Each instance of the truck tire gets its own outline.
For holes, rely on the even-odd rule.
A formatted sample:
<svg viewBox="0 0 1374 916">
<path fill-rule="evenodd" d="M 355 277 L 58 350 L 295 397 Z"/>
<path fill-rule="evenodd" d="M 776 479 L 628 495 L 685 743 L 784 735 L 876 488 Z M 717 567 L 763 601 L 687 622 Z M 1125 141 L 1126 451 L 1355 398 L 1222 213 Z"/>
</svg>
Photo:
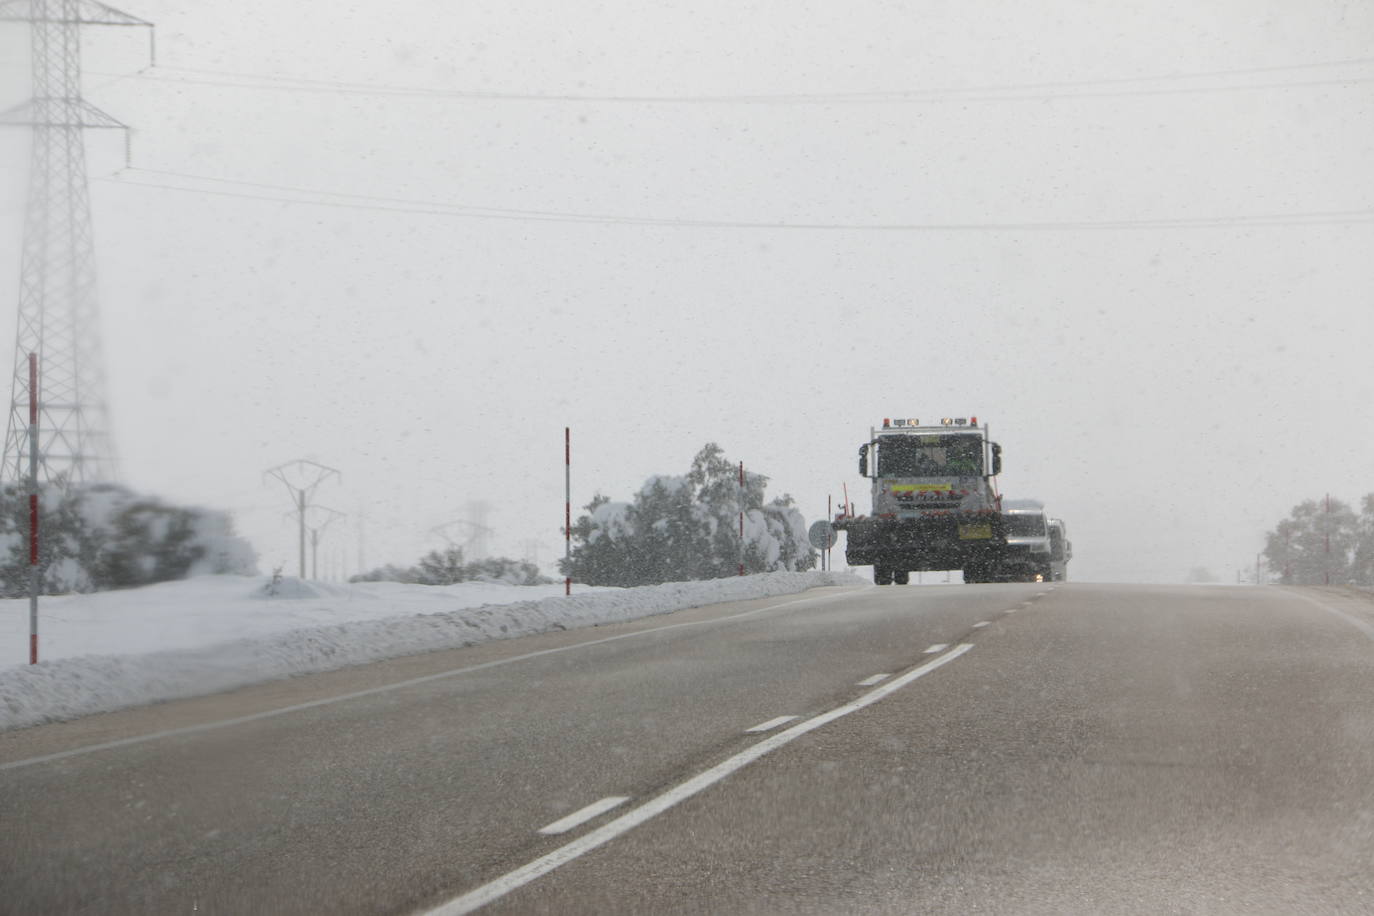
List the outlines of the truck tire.
<svg viewBox="0 0 1374 916">
<path fill-rule="evenodd" d="M 893 571 L 889 568 L 877 565 L 874 565 L 874 583 L 877 585 L 888 585 L 892 583 L 893 577 Z"/>
<path fill-rule="evenodd" d="M 901 570 L 893 572 L 893 580 L 896 585 L 907 585 L 909 582 L 909 571 L 905 570 Z"/>
</svg>

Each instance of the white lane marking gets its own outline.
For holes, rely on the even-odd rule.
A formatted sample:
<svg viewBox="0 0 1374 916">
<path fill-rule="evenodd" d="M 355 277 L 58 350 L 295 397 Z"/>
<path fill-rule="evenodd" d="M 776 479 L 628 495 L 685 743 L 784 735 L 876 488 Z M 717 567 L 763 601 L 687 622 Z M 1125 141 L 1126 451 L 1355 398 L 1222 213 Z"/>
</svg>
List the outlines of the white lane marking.
<svg viewBox="0 0 1374 916">
<path fill-rule="evenodd" d="M 771 730 L 781 725 L 799 718 L 795 715 L 784 715 L 764 722 L 750 728 L 746 729 L 746 733 L 759 733 Z"/>
<path fill-rule="evenodd" d="M 464 916 L 512 891 L 605 844 L 718 782 L 747 765 L 809 732 L 874 703 L 971 650 L 973 645 L 962 644 L 897 678 L 877 687 L 855 700 L 797 724 L 782 732 L 759 741 L 750 747 L 674 787 L 634 809 L 545 855 L 427 912 L 423 916 Z"/>
<path fill-rule="evenodd" d="M 878 673 L 856 683 L 856 686 L 873 686 L 891 676 L 890 673 Z"/>
<path fill-rule="evenodd" d="M 628 801 L 630 797 L 606 797 L 540 829 L 538 833 L 545 835 L 555 835 L 564 833 Z"/>
<path fill-rule="evenodd" d="M 737 620 L 765 612 L 804 603 L 821 601 L 837 596 L 823 595 L 798 599 L 710 620 L 677 623 L 534 652 L 422 676 L 362 690 L 242 716 L 176 728 L 90 745 L 0 764 L 0 771 L 10 770 L 71 757 L 173 737 L 211 731 L 365 697 L 403 689 L 429 682 L 550 655 L 670 630 Z"/>
<path fill-rule="evenodd" d="M 1344 620 L 1365 634 L 1369 638 L 1374 639 L 1374 626 L 1367 622 L 1329 605 L 1318 599 L 1299 591 L 1293 591 L 1292 594 Z"/>
<path fill-rule="evenodd" d="M 973 624 L 973 628 L 981 628 L 985 627 L 989 625 L 989 621 L 981 621 Z"/>
<path fill-rule="evenodd" d="M 924 650 L 924 654 L 933 654 L 945 651 L 948 647 L 948 644 L 934 644 Z"/>
<path fill-rule="evenodd" d="M 1021 608 L 1017 607 L 1013 607 L 1005 610 L 1004 613 L 1007 614 L 1015 613 Z"/>
</svg>

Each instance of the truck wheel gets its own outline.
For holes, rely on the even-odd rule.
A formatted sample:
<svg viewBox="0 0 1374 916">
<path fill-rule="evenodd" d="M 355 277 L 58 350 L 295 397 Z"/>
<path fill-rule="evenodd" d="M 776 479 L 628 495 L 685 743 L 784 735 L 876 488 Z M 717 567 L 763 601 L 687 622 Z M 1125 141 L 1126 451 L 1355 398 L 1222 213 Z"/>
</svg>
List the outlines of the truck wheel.
<svg viewBox="0 0 1374 916">
<path fill-rule="evenodd" d="M 909 571 L 903 570 L 893 572 L 893 580 L 896 585 L 907 585 L 909 582 Z"/>
<path fill-rule="evenodd" d="M 874 583 L 877 585 L 888 585 L 892 583 L 893 575 L 892 569 L 876 565 L 874 567 Z"/>
</svg>

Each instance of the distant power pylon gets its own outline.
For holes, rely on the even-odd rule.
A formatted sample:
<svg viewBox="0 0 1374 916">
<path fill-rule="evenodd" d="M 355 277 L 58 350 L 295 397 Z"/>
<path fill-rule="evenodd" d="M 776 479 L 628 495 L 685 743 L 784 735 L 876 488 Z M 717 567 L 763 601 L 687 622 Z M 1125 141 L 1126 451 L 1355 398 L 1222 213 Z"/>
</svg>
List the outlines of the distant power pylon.
<svg viewBox="0 0 1374 916">
<path fill-rule="evenodd" d="M 308 459 L 298 459 L 267 470 L 263 476 L 275 478 L 284 484 L 291 495 L 294 515 L 298 520 L 299 554 L 299 576 L 303 581 L 306 577 L 306 547 L 307 513 L 312 507 L 311 498 L 320 485 L 330 477 L 341 478 L 339 471 Z M 318 533 L 316 533 L 313 544 L 318 545 Z M 331 513 L 335 510 L 324 510 Z"/>
<path fill-rule="evenodd" d="M 126 126 L 83 100 L 81 93 L 80 27 L 85 24 L 152 27 L 150 23 L 91 0 L 12 0 L 0 3 L 0 20 L 29 22 L 31 32 L 32 99 L 0 116 L 0 124 L 32 128 L 30 180 L 23 241 L 13 382 L 4 452 L 0 459 L 0 482 L 26 479 L 26 445 L 29 393 L 28 354 L 38 354 L 39 478 L 49 482 L 61 478 L 70 484 L 114 480 L 117 472 L 106 402 L 97 308 L 95 262 L 83 133 L 85 128 L 122 128 Z"/>
<path fill-rule="evenodd" d="M 472 534 L 465 547 L 465 552 L 469 560 L 484 559 L 491 555 L 491 539 L 494 532 L 487 524 L 491 507 L 489 501 L 479 500 L 469 500 L 466 505 L 470 528 Z"/>
<path fill-rule="evenodd" d="M 346 517 L 345 513 L 323 506 L 316 504 L 307 507 L 306 512 L 310 519 L 304 523 L 311 535 L 311 577 L 314 581 L 319 579 L 318 566 L 318 548 L 320 540 L 325 530 L 333 522 L 341 518 Z"/>
<path fill-rule="evenodd" d="M 523 560 L 532 564 L 537 567 L 539 566 L 539 555 L 541 550 L 548 549 L 549 545 L 536 539 L 526 539 L 521 542 Z"/>
<path fill-rule="evenodd" d="M 452 548 L 462 548 L 465 559 L 470 561 L 485 558 L 488 554 L 487 545 L 493 532 L 490 528 L 469 520 L 454 520 L 431 528 L 429 533 L 441 538 Z"/>
</svg>

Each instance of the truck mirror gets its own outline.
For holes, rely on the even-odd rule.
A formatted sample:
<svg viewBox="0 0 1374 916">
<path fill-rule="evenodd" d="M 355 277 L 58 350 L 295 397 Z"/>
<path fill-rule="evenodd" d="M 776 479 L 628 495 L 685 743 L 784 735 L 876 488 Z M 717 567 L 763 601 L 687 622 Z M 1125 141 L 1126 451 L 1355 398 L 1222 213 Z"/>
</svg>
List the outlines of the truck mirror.
<svg viewBox="0 0 1374 916">
<path fill-rule="evenodd" d="M 861 476 L 867 477 L 868 456 L 869 448 L 868 444 L 860 445 L 859 454 L 859 472 Z"/>
<path fill-rule="evenodd" d="M 992 443 L 992 471 L 991 469 L 992 476 L 996 476 L 1000 474 L 1002 469 L 1002 459 L 1001 454 L 1002 450 L 1000 444 L 996 443 Z"/>
</svg>

